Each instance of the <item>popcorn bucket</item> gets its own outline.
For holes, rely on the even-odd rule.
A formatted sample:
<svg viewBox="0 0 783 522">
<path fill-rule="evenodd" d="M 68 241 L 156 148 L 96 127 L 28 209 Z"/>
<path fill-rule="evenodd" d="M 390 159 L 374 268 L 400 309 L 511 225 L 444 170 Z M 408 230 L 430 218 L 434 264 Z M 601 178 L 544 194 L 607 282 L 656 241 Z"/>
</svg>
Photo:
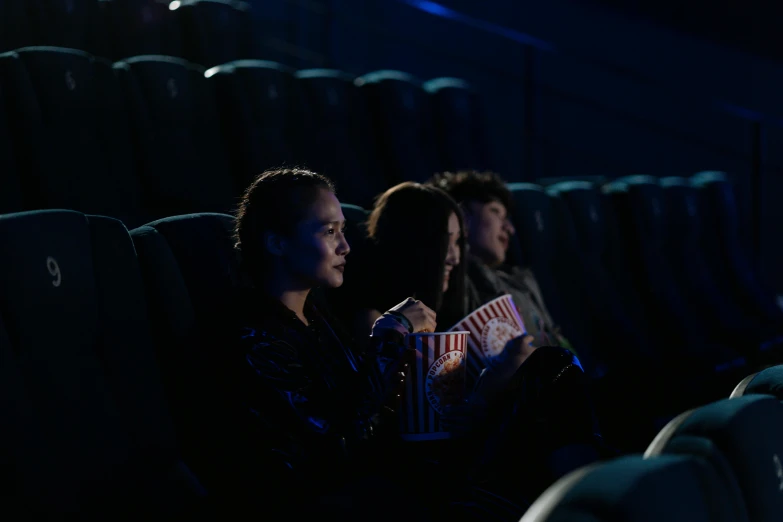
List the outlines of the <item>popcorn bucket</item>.
<svg viewBox="0 0 783 522">
<path fill-rule="evenodd" d="M 511 296 L 507 294 L 487 303 L 477 309 L 448 331 L 470 331 L 468 339 L 467 375 L 471 382 L 475 382 L 482 370 L 488 366 L 493 358 L 500 354 L 508 341 L 525 333 L 526 329 Z"/>
<path fill-rule="evenodd" d="M 443 333 L 417 333 L 406 336 L 406 344 L 417 353 L 415 363 L 409 365 L 409 373 L 405 378 L 405 384 L 402 394 L 400 413 L 400 426 L 402 439 L 412 441 L 446 439 L 451 437 L 448 431 L 443 431 L 440 425 L 440 416 L 445 406 L 462 402 L 465 398 L 465 365 L 468 331 L 454 331 Z"/>
</svg>

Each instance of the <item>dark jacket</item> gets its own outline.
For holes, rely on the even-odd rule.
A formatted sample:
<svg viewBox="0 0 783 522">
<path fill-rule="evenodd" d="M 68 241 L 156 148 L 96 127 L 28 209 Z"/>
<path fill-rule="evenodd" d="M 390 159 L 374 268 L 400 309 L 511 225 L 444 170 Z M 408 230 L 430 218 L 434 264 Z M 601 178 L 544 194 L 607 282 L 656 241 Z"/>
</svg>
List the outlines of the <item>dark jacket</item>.
<svg viewBox="0 0 783 522">
<path fill-rule="evenodd" d="M 284 470 L 298 482 L 320 486 L 339 483 L 341 477 L 349 473 L 385 425 L 395 430 L 393 410 L 388 406 L 397 382 L 402 358 L 406 351 L 403 335 L 394 330 L 384 331 L 381 337 L 372 338 L 367 354 L 356 353 L 341 341 L 318 308 L 309 299 L 305 309 L 308 327 L 280 302 L 259 292 L 250 292 L 244 299 L 236 361 L 237 377 L 249 432 L 257 438 L 258 458 L 265 461 L 275 469 Z"/>
</svg>

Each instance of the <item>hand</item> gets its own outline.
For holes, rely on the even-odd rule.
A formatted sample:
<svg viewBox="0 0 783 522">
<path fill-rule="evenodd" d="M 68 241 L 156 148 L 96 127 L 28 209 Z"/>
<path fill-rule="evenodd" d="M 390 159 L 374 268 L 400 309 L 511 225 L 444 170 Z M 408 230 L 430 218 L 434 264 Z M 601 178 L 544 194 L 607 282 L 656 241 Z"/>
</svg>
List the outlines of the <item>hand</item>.
<svg viewBox="0 0 783 522">
<path fill-rule="evenodd" d="M 390 310 L 401 313 L 410 321 L 413 327 L 413 332 L 420 332 L 424 331 L 433 332 L 436 330 L 436 313 L 421 302 L 412 298 L 408 298 L 403 302 L 395 306 Z"/>
<path fill-rule="evenodd" d="M 535 338 L 526 333 L 508 341 L 499 355 L 489 361 L 491 367 L 501 369 L 506 368 L 514 373 L 521 365 L 535 350 L 537 346 L 534 346 Z"/>
<path fill-rule="evenodd" d="M 536 348 L 533 344 L 534 337 L 526 333 L 508 341 L 500 354 L 491 360 L 489 365 L 482 373 L 476 386 L 476 392 L 488 402 L 504 390 L 515 373 L 524 362 Z"/>
</svg>

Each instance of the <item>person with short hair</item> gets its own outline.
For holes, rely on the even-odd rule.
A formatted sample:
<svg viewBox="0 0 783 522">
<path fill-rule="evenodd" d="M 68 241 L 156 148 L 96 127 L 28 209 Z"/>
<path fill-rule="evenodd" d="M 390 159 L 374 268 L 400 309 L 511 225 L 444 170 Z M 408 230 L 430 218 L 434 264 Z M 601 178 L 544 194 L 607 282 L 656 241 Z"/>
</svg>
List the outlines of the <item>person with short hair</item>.
<svg viewBox="0 0 783 522">
<path fill-rule="evenodd" d="M 495 172 L 459 171 L 436 174 L 428 183 L 447 192 L 460 206 L 463 213 L 468 247 L 466 257 L 467 284 L 466 289 L 469 309 L 475 309 L 501 295 L 508 294 L 512 296 L 529 334 L 533 336 L 535 345 L 562 346 L 574 350 L 548 311 L 543 295 L 532 271 L 528 268 L 504 266 L 510 242 L 516 232 L 510 218 L 511 195 L 504 181 Z"/>
</svg>

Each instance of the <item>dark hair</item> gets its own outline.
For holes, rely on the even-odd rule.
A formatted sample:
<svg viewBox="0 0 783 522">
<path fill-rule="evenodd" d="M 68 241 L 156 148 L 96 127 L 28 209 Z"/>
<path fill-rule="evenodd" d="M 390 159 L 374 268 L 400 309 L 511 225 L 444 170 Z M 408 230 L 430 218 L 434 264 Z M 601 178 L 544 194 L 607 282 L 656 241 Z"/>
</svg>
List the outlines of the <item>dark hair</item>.
<svg viewBox="0 0 783 522">
<path fill-rule="evenodd" d="M 445 191 L 461 205 L 471 201 L 486 203 L 497 201 L 504 205 L 509 211 L 511 207 L 511 195 L 505 183 L 499 175 L 490 171 L 463 170 L 455 172 L 446 172 L 435 174 L 428 183 Z"/>
<path fill-rule="evenodd" d="M 443 275 L 448 248 L 448 221 L 451 214 L 456 213 L 463 231 L 462 215 L 459 206 L 447 193 L 435 187 L 412 182 L 405 182 L 390 189 L 379 196 L 368 219 L 368 235 L 375 245 L 377 255 L 374 268 L 379 285 L 377 298 L 382 312 L 409 296 L 419 299 L 439 314 L 439 322 L 443 327 L 443 320 L 457 322 L 465 313 L 464 268 L 465 241 L 462 232 L 459 238 L 461 262 L 452 272 L 449 288 L 444 296 L 442 287 Z"/>
<path fill-rule="evenodd" d="M 236 212 L 234 232 L 235 248 L 241 253 L 242 265 L 247 274 L 257 283 L 259 276 L 265 265 L 265 254 L 263 242 L 263 233 L 269 231 L 284 234 L 292 234 L 305 215 L 309 206 L 315 201 L 319 188 L 335 192 L 333 182 L 322 175 L 303 169 L 292 168 L 286 169 L 268 170 L 257 177 L 245 191 L 241 199 Z"/>
</svg>

